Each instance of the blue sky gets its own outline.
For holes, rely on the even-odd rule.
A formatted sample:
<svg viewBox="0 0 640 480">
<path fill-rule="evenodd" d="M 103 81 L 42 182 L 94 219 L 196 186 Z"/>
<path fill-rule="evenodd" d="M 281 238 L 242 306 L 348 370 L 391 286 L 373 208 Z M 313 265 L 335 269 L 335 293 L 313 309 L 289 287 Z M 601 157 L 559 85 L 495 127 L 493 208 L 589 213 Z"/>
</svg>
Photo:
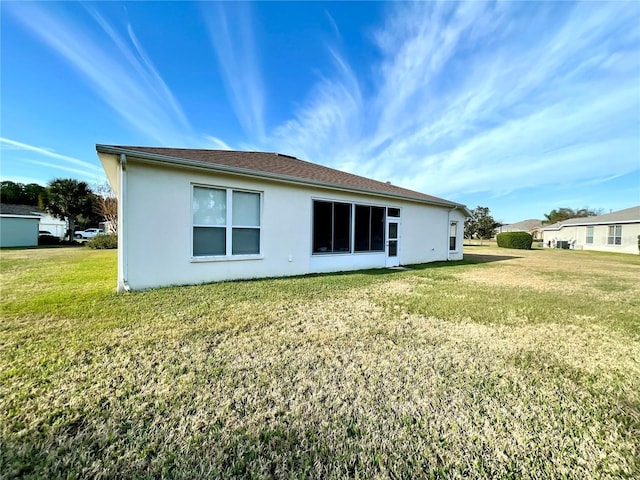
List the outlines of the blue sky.
<svg viewBox="0 0 640 480">
<path fill-rule="evenodd" d="M 103 2 L 97 3 L 1 2 L 1 75 L 0 174 L 3 180 L 44 183 L 56 177 L 74 177 L 94 184 L 105 180 L 95 152 L 95 143 L 275 151 L 467 204 L 488 206 L 496 219 L 506 222 L 538 217 L 558 207 L 620 209 L 640 204 L 640 2 L 575 3 L 519 2 L 487 3 L 275 3 Z"/>
</svg>

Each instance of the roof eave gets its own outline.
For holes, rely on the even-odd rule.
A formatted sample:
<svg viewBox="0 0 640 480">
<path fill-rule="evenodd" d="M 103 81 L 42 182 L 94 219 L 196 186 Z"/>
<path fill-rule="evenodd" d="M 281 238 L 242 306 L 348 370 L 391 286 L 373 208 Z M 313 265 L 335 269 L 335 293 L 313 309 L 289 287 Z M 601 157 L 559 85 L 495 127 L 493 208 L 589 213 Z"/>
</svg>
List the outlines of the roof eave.
<svg viewBox="0 0 640 480">
<path fill-rule="evenodd" d="M 16 218 L 35 219 L 39 220 L 42 218 L 39 216 L 34 215 L 14 214 L 4 213 L 0 213 L 0 217 L 7 218 Z"/>
<path fill-rule="evenodd" d="M 541 229 L 544 231 L 556 231 L 566 227 L 596 226 L 597 225 L 612 225 L 629 224 L 640 223 L 640 219 L 633 219 L 629 220 L 604 220 L 593 222 L 588 222 L 572 223 L 562 224 L 556 227 L 547 227 Z"/>
<path fill-rule="evenodd" d="M 135 158 L 139 160 L 191 168 L 239 175 L 257 178 L 264 178 L 285 183 L 326 188 L 386 197 L 451 208 L 461 209 L 468 216 L 472 215 L 465 205 L 452 202 L 441 202 L 382 191 L 349 187 L 338 184 L 291 176 L 259 171 L 250 169 L 229 166 L 150 153 L 119 147 L 97 144 L 96 149 L 99 153 L 116 154 L 124 154 Z"/>
</svg>

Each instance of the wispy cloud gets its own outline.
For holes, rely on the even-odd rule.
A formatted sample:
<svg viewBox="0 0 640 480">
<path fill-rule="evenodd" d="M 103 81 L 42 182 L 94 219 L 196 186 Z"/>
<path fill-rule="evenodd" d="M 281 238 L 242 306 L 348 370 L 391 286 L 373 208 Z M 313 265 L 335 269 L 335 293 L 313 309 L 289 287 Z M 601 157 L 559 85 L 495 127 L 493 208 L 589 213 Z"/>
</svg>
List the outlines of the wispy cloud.
<svg viewBox="0 0 640 480">
<path fill-rule="evenodd" d="M 93 181 L 104 178 L 104 173 L 103 169 L 89 162 L 69 156 L 57 153 L 52 150 L 19 142 L 8 138 L 0 137 L 0 151 L 3 151 L 3 157 L 7 163 L 16 156 L 7 154 L 7 151 L 21 152 L 22 156 L 26 153 L 29 157 L 21 161 L 58 170 L 73 173 L 83 178 Z M 44 161 L 40 159 L 34 160 L 30 155 L 35 155 L 39 158 L 48 158 L 57 162 L 48 161 Z"/>
<path fill-rule="evenodd" d="M 86 12 L 94 21 L 93 29 L 86 28 L 87 23 L 74 21 L 64 16 L 64 9 L 59 5 L 51 5 L 26 2 L 14 2 L 6 8 L 7 12 L 13 15 L 27 28 L 73 66 L 106 103 L 131 126 L 160 145 L 171 144 L 188 144 L 188 137 L 192 134 L 192 130 L 178 102 L 140 44 L 130 24 L 126 27 L 126 33 L 119 32 L 91 7 L 87 7 Z"/>
<path fill-rule="evenodd" d="M 216 2 L 203 4 L 204 16 L 207 22 L 208 32 L 221 69 L 227 94 L 235 113 L 246 135 L 254 142 L 261 142 L 265 135 L 264 117 L 265 99 L 253 31 L 253 23 L 250 4 L 242 2 L 234 3 Z"/>
<path fill-rule="evenodd" d="M 350 58 L 338 22 L 327 12 L 327 25 L 333 36 L 326 44 L 326 54 L 333 68 L 322 70 L 305 99 L 292 99 L 298 107 L 281 123 L 269 126 L 261 63 L 265 58 L 254 33 L 257 20 L 250 4 L 205 3 L 201 8 L 230 102 L 252 148 L 288 153 L 319 163 L 442 196 L 455 197 L 481 192 L 500 196 L 516 190 L 561 183 L 596 184 L 640 169 L 640 137 L 638 133 L 640 102 L 640 8 L 632 2 L 581 3 L 467 2 L 387 3 L 384 22 L 368 32 L 375 62 L 366 66 L 358 58 Z M 139 132 L 157 144 L 229 149 L 226 139 L 195 132 L 176 95 L 164 79 L 131 24 L 115 25 L 90 5 L 82 10 L 83 21 L 66 15 L 66 6 L 11 1 L 5 9 L 73 67 L 113 111 Z M 61 166 L 82 169 L 86 167 L 69 161 Z"/>
<path fill-rule="evenodd" d="M 363 95 L 359 77 L 343 52 L 343 40 L 337 24 L 331 15 L 327 13 L 328 20 L 333 32 L 333 39 L 327 43 L 327 54 L 334 69 L 324 72 L 318 72 L 319 80 L 311 89 L 309 97 L 288 121 L 275 127 L 268 138 L 263 141 L 262 148 L 269 150 L 280 151 L 329 165 L 342 170 L 363 172 L 363 161 L 367 156 L 366 134 L 369 127 L 369 108 Z"/>
<path fill-rule="evenodd" d="M 371 36 L 382 58 L 366 73 L 377 79 L 373 90 L 363 97 L 355 70 L 333 44 L 326 49 L 335 61 L 334 75 L 322 79 L 293 118 L 273 130 L 271 141 L 307 158 L 436 194 L 449 196 L 481 191 L 499 194 L 538 185 L 595 180 L 624 174 L 640 168 L 640 139 L 638 135 L 640 62 L 640 10 L 633 3 L 537 4 L 466 2 L 392 4 L 385 24 Z"/>
<path fill-rule="evenodd" d="M 28 160 L 30 159 L 24 161 L 26 162 L 35 165 L 69 173 L 73 173 L 75 177 L 79 177 L 95 183 L 102 183 L 106 178 L 103 171 L 93 172 L 57 163 L 34 160 Z"/>
</svg>

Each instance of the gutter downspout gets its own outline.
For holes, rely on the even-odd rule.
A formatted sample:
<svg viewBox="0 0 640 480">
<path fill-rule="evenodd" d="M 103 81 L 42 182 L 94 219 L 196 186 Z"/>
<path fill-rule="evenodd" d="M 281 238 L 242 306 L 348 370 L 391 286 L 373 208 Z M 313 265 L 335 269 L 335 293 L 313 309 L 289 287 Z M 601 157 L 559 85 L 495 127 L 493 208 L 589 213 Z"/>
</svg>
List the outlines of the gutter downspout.
<svg viewBox="0 0 640 480">
<path fill-rule="evenodd" d="M 127 197 L 127 159 L 125 154 L 120 154 L 120 197 L 118 200 L 118 253 L 118 283 L 117 288 L 118 292 L 126 291 L 129 292 L 130 288 L 128 282 L 128 246 L 126 241 L 127 225 L 126 207 Z"/>
</svg>

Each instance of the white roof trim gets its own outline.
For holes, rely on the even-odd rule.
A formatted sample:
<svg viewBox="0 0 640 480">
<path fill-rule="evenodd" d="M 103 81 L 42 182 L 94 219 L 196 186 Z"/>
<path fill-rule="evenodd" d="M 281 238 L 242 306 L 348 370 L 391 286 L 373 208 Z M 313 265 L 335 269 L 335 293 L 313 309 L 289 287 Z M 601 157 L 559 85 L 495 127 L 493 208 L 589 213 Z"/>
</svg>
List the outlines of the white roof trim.
<svg viewBox="0 0 640 480">
<path fill-rule="evenodd" d="M 0 217 L 5 218 L 16 218 L 35 219 L 40 220 L 41 218 L 40 216 L 32 215 L 28 215 L 10 214 L 0 214 Z"/>
</svg>

